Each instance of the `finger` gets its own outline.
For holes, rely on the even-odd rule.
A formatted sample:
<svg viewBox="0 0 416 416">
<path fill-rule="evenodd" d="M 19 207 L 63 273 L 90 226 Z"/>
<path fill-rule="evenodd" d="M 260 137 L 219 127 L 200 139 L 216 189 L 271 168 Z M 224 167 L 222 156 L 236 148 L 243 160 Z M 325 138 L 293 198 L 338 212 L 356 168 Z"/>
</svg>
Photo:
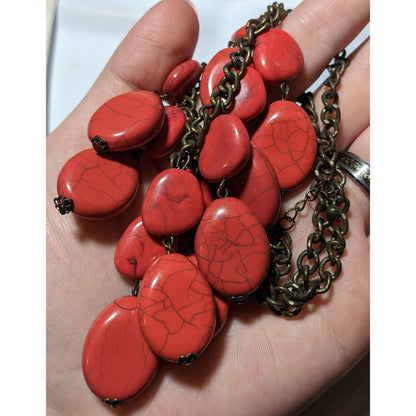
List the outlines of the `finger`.
<svg viewBox="0 0 416 416">
<path fill-rule="evenodd" d="M 304 57 L 304 67 L 294 83 L 290 83 L 292 97 L 296 98 L 316 80 L 330 60 L 350 43 L 356 37 L 369 21 L 369 0 L 323 0 L 319 1 L 311 0 L 305 0 L 299 6 L 295 8 L 283 22 L 281 27 L 295 38 L 301 49 Z M 278 96 L 281 96 L 280 88 L 276 92 Z"/>
<path fill-rule="evenodd" d="M 86 126 L 92 114 L 97 108 L 111 97 L 135 89 L 144 89 L 149 90 L 160 89 L 165 78 L 172 68 L 192 56 L 198 37 L 199 26 L 196 12 L 187 0 L 163 0 L 150 9 L 131 30 L 117 49 L 88 93 L 71 115 L 64 122 L 64 126 L 73 131 L 73 127 L 77 126 L 86 136 Z"/>
<path fill-rule="evenodd" d="M 341 110 L 341 120 L 339 124 L 339 134 L 337 137 L 337 151 L 345 151 L 352 143 L 370 124 L 370 75 L 369 71 L 370 59 L 370 41 L 368 38 L 350 57 L 350 64 L 345 71 L 338 89 L 339 101 L 339 106 Z M 323 86 L 315 93 L 316 101 L 315 99 L 317 114 L 320 114 L 323 107 L 322 101 L 318 99 L 327 88 Z M 322 128 L 322 122 L 320 127 Z"/>
</svg>

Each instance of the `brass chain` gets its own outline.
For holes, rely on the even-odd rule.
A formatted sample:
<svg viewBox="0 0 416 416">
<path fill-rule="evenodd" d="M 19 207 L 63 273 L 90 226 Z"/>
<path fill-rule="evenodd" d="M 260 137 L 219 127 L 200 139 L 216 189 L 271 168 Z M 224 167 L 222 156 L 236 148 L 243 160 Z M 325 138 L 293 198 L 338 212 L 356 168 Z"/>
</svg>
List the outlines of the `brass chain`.
<svg viewBox="0 0 416 416">
<path fill-rule="evenodd" d="M 219 115 L 227 112 L 227 108 L 233 101 L 235 96 L 239 89 L 241 80 L 245 74 L 247 65 L 251 62 L 255 39 L 260 34 L 279 24 L 288 14 L 283 5 L 276 2 L 267 8 L 266 13 L 259 18 L 249 20 L 246 25 L 247 35 L 230 42 L 228 46 L 237 48 L 230 55 L 230 61 L 223 67 L 224 75 L 218 84 L 217 89 L 211 95 L 209 103 L 196 110 L 196 100 L 198 96 L 198 88 L 194 88 L 189 96 L 185 96 L 184 100 L 178 106 L 184 110 L 187 117 L 185 132 L 181 140 L 182 145 L 180 150 L 171 154 L 170 159 L 170 167 L 182 169 L 190 169 L 197 173 L 199 151 L 203 143 L 203 139 L 209 128 L 211 121 Z"/>
<path fill-rule="evenodd" d="M 337 89 L 341 77 L 349 63 L 344 51 L 334 58 L 334 62 L 327 67 L 330 74 L 324 83 L 328 88 L 321 97 L 324 106 L 320 116 L 323 128 L 319 127 L 312 93 L 304 93 L 297 99 L 309 115 L 317 135 L 318 148 L 317 161 L 314 168 L 315 179 L 302 200 L 298 201 L 293 208 L 288 209 L 273 229 L 268 232 L 271 256 L 271 263 L 268 276 L 256 293 L 257 300 L 276 314 L 292 317 L 297 315 L 305 304 L 317 295 L 328 291 L 332 282 L 342 273 L 341 257 L 345 248 L 345 235 L 348 230 L 347 214 L 349 207 L 349 201 L 344 192 L 345 176 L 338 167 L 335 140 L 339 132 L 340 113 Z M 227 46 L 237 48 L 230 55 L 230 61 L 223 67 L 224 75 L 219 82 L 217 90 L 212 93 L 209 103 L 197 109 L 199 94 L 198 85 L 177 105 L 185 111 L 187 120 L 180 150 L 171 154 L 169 166 L 181 169 L 191 169 L 194 173 L 198 173 L 198 156 L 212 119 L 227 112 L 227 108 L 233 101 L 248 65 L 251 61 L 256 37 L 278 24 L 289 14 L 290 10 L 285 10 L 283 4 L 274 2 L 260 18 L 249 20 L 246 25 L 247 35 L 230 42 Z M 297 216 L 311 202 L 316 202 L 311 222 L 316 229 L 308 236 L 305 250 L 300 253 L 296 261 L 296 269 L 291 279 L 287 278 L 292 270 L 292 241 L 288 231 L 295 226 Z M 222 182 L 217 197 L 227 196 L 227 190 Z M 281 86 L 284 97 L 288 92 L 287 83 Z"/>
<path fill-rule="evenodd" d="M 293 208 L 289 208 L 269 234 L 271 254 L 271 265 L 268 277 L 256 294 L 259 302 L 268 307 L 276 314 L 292 317 L 298 315 L 305 303 L 310 301 L 318 294 L 322 294 L 328 291 L 332 282 L 340 275 L 342 268 L 341 257 L 345 248 L 345 236 L 348 231 L 347 213 L 349 208 L 349 201 L 344 192 L 346 177 L 337 165 L 336 138 L 339 132 L 340 113 L 337 89 L 341 77 L 349 63 L 344 51 L 334 58 L 334 62 L 327 67 L 330 74 L 324 84 L 328 88 L 321 97 L 324 106 L 320 116 L 323 127 L 320 131 L 312 93 L 304 93 L 297 99 L 310 116 L 317 134 L 318 150 L 317 160 L 314 170 L 315 179 L 302 200 L 298 201 Z M 288 231 L 293 228 L 298 215 L 311 201 L 316 201 L 312 219 L 315 229 L 307 238 L 306 249 L 299 254 L 296 261 L 296 268 L 291 279 L 280 283 L 291 272 L 292 263 L 291 238 Z"/>
</svg>

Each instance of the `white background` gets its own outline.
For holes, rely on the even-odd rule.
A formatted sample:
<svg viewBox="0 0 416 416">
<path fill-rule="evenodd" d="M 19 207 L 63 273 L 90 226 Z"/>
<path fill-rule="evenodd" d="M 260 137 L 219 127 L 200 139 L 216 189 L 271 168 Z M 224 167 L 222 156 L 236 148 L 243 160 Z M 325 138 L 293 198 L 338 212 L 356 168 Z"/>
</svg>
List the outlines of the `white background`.
<svg viewBox="0 0 416 416">
<path fill-rule="evenodd" d="M 48 133 L 58 126 L 79 102 L 89 89 L 120 42 L 139 18 L 152 6 L 158 2 L 154 0 L 58 0 L 56 12 L 55 26 L 52 35 L 49 62 L 48 78 L 47 127 Z M 219 50 L 225 47 L 232 34 L 251 18 L 256 18 L 265 12 L 268 3 L 262 0 L 193 0 L 198 11 L 200 26 L 199 40 L 193 58 L 201 62 L 207 62 Z M 368 25 L 347 51 L 349 53 L 370 34 Z M 301 1 L 297 0 L 288 0 L 283 2 L 286 9 L 293 8 Z"/>
</svg>

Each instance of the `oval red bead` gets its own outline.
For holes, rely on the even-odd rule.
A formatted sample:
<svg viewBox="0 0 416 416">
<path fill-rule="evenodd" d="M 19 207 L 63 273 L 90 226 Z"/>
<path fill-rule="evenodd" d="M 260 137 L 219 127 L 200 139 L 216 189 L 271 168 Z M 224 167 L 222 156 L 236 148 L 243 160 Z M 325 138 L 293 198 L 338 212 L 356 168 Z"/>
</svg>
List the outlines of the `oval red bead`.
<svg viewBox="0 0 416 416">
<path fill-rule="evenodd" d="M 173 105 L 182 100 L 186 92 L 188 92 L 197 82 L 202 72 L 202 67 L 199 62 L 191 59 L 182 63 L 173 69 L 168 75 L 162 87 L 162 94 L 168 94 L 167 101 Z"/>
<path fill-rule="evenodd" d="M 197 230 L 195 237 L 195 252 L 200 270 L 217 293 L 223 296 L 237 296 L 249 294 L 258 288 L 266 275 L 269 265 L 270 254 L 267 236 L 265 231 L 251 211 L 243 202 L 236 198 L 230 197 L 222 199 L 215 200 L 205 211 Z"/>
<path fill-rule="evenodd" d="M 206 180 L 212 182 L 233 177 L 244 167 L 250 157 L 251 151 L 250 138 L 246 128 L 242 121 L 234 115 L 224 114 L 216 117 L 210 124 L 209 130 L 204 139 L 204 142 L 198 159 L 200 173 Z"/>
<path fill-rule="evenodd" d="M 227 108 L 227 112 L 239 118 L 244 122 L 248 122 L 256 117 L 262 112 L 266 105 L 267 93 L 263 80 L 259 73 L 252 67 L 247 67 L 245 73 L 240 82 L 240 86 L 236 93 L 234 99 Z M 237 48 L 226 48 L 218 53 L 206 67 L 201 78 L 200 91 L 201 101 L 203 105 L 209 104 L 213 92 L 217 91 L 217 85 L 224 75 L 223 72 L 223 66 L 230 61 L 228 54 Z"/>
<path fill-rule="evenodd" d="M 123 151 L 139 147 L 152 140 L 162 127 L 164 119 L 164 107 L 162 102 L 158 95 L 152 92 L 140 90 L 128 92 L 112 98 L 102 105 L 93 115 L 89 123 L 88 132 L 89 139 L 92 139 L 97 136 L 106 141 L 110 151 Z"/>
<path fill-rule="evenodd" d="M 133 397 L 144 389 L 152 379 L 157 369 L 157 358 L 147 344 L 142 334 L 138 321 L 137 297 L 127 296 L 118 299 L 104 309 L 99 315 L 91 326 L 84 343 L 82 358 L 82 366 L 85 379 L 90 389 L 98 396 L 104 399 L 123 401 Z"/>
<path fill-rule="evenodd" d="M 259 149 L 253 146 L 252 151 L 252 156 L 246 167 L 236 176 L 226 183 L 230 195 L 238 198 L 248 206 L 263 227 L 267 228 L 273 225 L 278 216 L 281 199 L 281 193 L 278 181 L 272 165 Z"/>
<path fill-rule="evenodd" d="M 304 110 L 294 102 L 284 100 L 273 102 L 270 106 L 264 119 L 252 138 L 252 143 L 258 147 L 271 163 L 276 173 L 280 188 L 283 189 L 290 189 L 295 187 L 301 183 L 311 171 L 315 161 L 317 150 L 316 134 L 310 118 Z"/>
<path fill-rule="evenodd" d="M 186 121 L 186 117 L 183 110 L 175 106 L 165 106 L 165 120 L 162 128 L 153 140 L 146 146 L 145 151 L 148 156 L 153 159 L 159 159 L 169 154 L 175 147 L 178 143 L 185 126 Z"/>
<path fill-rule="evenodd" d="M 139 320 L 143 334 L 154 352 L 163 359 L 175 362 L 189 356 L 199 356 L 205 349 L 212 338 L 215 326 L 215 305 L 211 289 L 202 274 L 185 256 L 178 254 L 170 254 L 160 258 L 153 263 L 143 277 L 138 297 L 138 303 L 140 307 Z"/>
<path fill-rule="evenodd" d="M 88 149 L 78 153 L 66 162 L 58 177 L 57 184 L 58 194 L 73 200 L 74 213 L 80 216 L 100 219 L 113 217 L 125 210 L 137 193 L 139 182 L 139 173 L 132 159 L 124 155 L 114 154 L 100 155 L 93 149 Z"/>
<path fill-rule="evenodd" d="M 115 250 L 114 260 L 115 268 L 122 274 L 134 278 L 141 278 L 149 266 L 158 258 L 166 254 L 166 249 L 163 245 L 160 237 L 149 235 L 143 224 L 142 218 L 139 217 L 132 221 L 122 235 Z"/>
<path fill-rule="evenodd" d="M 253 62 L 254 66 L 261 76 L 266 84 L 277 85 L 283 81 L 287 81 L 295 78 L 303 67 L 303 55 L 296 41 L 286 32 L 280 29 L 274 28 L 258 36 L 255 42 L 255 48 L 253 54 Z"/>
<path fill-rule="evenodd" d="M 164 236 L 171 235 L 178 235 L 190 229 L 198 223 L 204 211 L 204 204 L 200 185 L 195 176 L 191 173 L 183 170 L 170 168 L 158 174 L 151 183 L 144 198 L 142 209 L 142 218 L 147 231 L 151 234 Z"/>
</svg>

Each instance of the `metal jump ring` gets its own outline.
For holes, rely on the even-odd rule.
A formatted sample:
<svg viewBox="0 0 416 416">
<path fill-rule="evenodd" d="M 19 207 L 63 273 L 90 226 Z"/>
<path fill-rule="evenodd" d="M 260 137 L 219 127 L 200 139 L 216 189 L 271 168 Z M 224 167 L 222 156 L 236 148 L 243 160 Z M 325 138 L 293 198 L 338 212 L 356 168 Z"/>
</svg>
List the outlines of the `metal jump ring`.
<svg viewBox="0 0 416 416">
<path fill-rule="evenodd" d="M 370 195 L 370 165 L 365 162 L 353 153 L 349 152 L 339 152 L 337 160 L 339 167 L 349 175 L 353 179 Z"/>
</svg>

